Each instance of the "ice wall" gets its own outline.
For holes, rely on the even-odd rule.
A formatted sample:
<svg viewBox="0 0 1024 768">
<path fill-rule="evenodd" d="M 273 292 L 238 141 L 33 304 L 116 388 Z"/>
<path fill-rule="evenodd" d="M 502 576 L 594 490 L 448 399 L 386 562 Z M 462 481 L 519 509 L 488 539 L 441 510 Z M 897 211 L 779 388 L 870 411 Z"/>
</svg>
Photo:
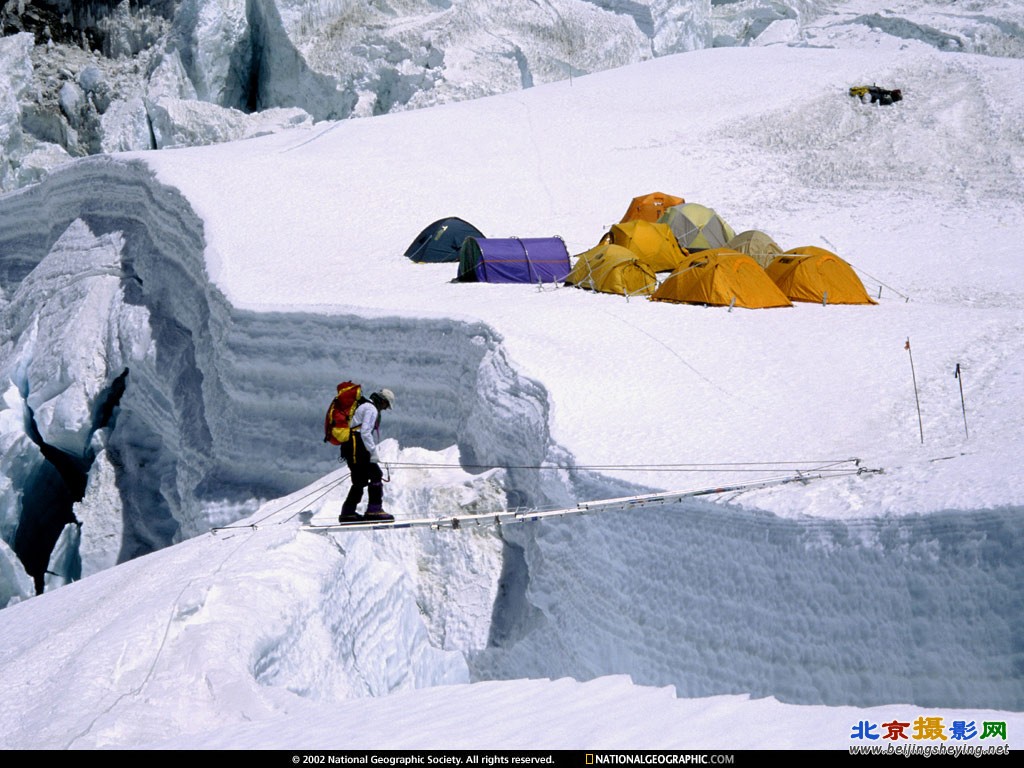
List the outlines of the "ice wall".
<svg viewBox="0 0 1024 768">
<path fill-rule="evenodd" d="M 1018 711 L 1023 708 L 1020 639 L 1023 633 L 1020 509 L 1012 508 L 857 521 L 794 520 L 712 504 L 692 503 L 669 509 L 554 521 L 529 531 L 508 529 L 505 537 L 521 545 L 529 582 L 521 601 L 516 636 L 495 638 L 489 649 L 470 655 L 474 679 L 569 676 L 581 680 L 627 672 L 639 684 L 674 685 L 680 696 L 699 697 L 728 693 L 773 696 L 788 703 L 872 706 L 908 701 L 921 706 L 989 707 Z"/>
<path fill-rule="evenodd" d="M 5 338 L 0 369 L 13 389 L 3 414 L 6 481 L 0 488 L 4 535 L 38 581 L 58 536 L 82 536 L 82 547 L 65 541 L 60 548 L 82 553 L 82 563 L 53 569 L 60 583 L 190 537 L 249 512 L 260 499 L 282 496 L 337 467 L 337 449 L 322 443 L 322 414 L 338 380 L 351 377 L 370 387 L 387 385 L 402 393 L 402 409 L 389 415 L 388 432 L 403 444 L 435 449 L 458 445 L 468 463 L 532 466 L 544 461 L 548 452 L 546 398 L 543 387 L 518 375 L 507 362 L 498 336 L 484 324 L 290 313 L 258 314 L 233 310 L 206 280 L 202 224 L 177 191 L 159 185 L 143 165 L 100 158 L 87 160 L 6 198 L 0 212 L 0 274 L 8 292 L 3 314 Z M 509 491 L 516 503 L 539 503 L 545 492 L 535 474 L 518 470 L 509 473 Z M 43 487 L 61 491 L 58 501 L 40 502 Z M 101 548 L 91 530 L 104 532 Z"/>
<path fill-rule="evenodd" d="M 342 119 L 419 107 L 513 90 L 711 44 L 710 0 L 695 3 L 556 0 L 541 5 L 525 0 L 498 4 L 477 0 L 409 0 L 385 5 L 348 0 L 217 0 L 161 0 L 157 2 L 29 2 L 0 7 L 4 31 L 24 31 L 0 42 L 0 91 L 0 142 L 6 156 L 0 166 L 0 191 L 29 184 L 75 156 L 220 142 L 286 128 L 304 120 Z"/>
</svg>

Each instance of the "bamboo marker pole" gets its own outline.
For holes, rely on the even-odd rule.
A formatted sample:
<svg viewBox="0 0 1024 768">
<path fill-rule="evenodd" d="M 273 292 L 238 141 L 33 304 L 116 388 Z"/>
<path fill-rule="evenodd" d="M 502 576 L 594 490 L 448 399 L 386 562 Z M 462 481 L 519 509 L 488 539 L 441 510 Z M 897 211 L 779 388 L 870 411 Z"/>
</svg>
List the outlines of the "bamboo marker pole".
<svg viewBox="0 0 1024 768">
<path fill-rule="evenodd" d="M 964 396 L 962 380 L 962 374 L 960 365 L 958 362 L 955 369 L 954 376 L 958 379 L 959 385 L 965 433 L 965 439 L 969 439 Z"/>
<path fill-rule="evenodd" d="M 905 349 L 908 351 L 910 362 L 913 382 L 919 423 L 920 437 L 921 442 L 923 445 L 923 424 L 921 416 L 919 397 L 916 379 L 910 342 L 908 337 L 905 343 Z"/>
</svg>

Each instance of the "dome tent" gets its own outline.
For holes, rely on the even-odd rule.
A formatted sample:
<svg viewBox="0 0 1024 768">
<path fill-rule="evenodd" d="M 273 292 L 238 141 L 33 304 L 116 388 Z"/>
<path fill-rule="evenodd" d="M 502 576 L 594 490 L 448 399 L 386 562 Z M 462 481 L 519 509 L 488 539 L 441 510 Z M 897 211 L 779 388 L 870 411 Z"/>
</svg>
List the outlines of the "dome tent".
<svg viewBox="0 0 1024 768">
<path fill-rule="evenodd" d="M 636 220 L 641 220 L 651 222 L 656 222 L 662 213 L 669 207 L 685 203 L 683 198 L 659 192 L 653 192 L 642 196 L 634 197 L 620 223 Z"/>
<path fill-rule="evenodd" d="M 672 271 L 676 269 L 686 254 L 679 246 L 675 237 L 668 225 L 640 220 L 635 220 L 613 225 L 602 239 L 600 243 L 612 243 L 627 248 L 643 261 L 655 272 Z"/>
<path fill-rule="evenodd" d="M 454 282 L 528 283 L 549 282 L 563 283 L 570 272 L 570 261 L 564 241 L 560 237 L 540 238 L 489 238 L 467 237 L 459 250 L 459 270 Z"/>
<path fill-rule="evenodd" d="M 759 230 L 747 230 L 736 235 L 727 242 L 726 247 L 750 256 L 765 268 L 777 257 L 783 253 L 782 248 L 769 235 Z"/>
<path fill-rule="evenodd" d="M 580 254 L 565 283 L 600 292 L 619 294 L 627 296 L 651 294 L 657 286 L 657 279 L 653 270 L 633 252 L 622 246 L 606 242 Z"/>
<path fill-rule="evenodd" d="M 737 306 L 747 308 L 764 308 L 792 306 L 790 301 L 766 274 L 765 270 L 749 256 L 724 248 L 708 250 L 685 259 L 679 270 L 668 277 L 651 296 L 651 300 L 721 306 Z"/>
<path fill-rule="evenodd" d="M 849 264 L 832 252 L 815 246 L 807 246 L 789 250 L 774 260 L 766 269 L 766 273 L 787 297 L 793 301 L 829 304 L 877 304 L 868 294 L 861 281 Z"/>
<path fill-rule="evenodd" d="M 680 247 L 691 252 L 701 250 L 724 247 L 735 235 L 734 230 L 712 209 L 696 203 L 686 203 L 668 208 L 657 221 L 667 224 L 673 232 Z"/>
<path fill-rule="evenodd" d="M 467 236 L 484 237 L 483 233 L 471 224 L 458 217 L 446 217 L 432 223 L 420 232 L 403 254 L 415 262 L 428 263 L 452 262 L 458 260 L 460 247 Z"/>
</svg>

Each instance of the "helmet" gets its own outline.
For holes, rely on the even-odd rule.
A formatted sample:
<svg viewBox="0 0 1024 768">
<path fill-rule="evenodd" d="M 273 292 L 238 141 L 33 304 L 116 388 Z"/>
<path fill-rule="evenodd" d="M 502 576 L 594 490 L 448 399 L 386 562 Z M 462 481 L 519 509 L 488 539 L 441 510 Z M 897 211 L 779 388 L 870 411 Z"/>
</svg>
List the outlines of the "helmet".
<svg viewBox="0 0 1024 768">
<path fill-rule="evenodd" d="M 383 388 L 376 393 L 378 396 L 387 402 L 389 408 L 394 408 L 395 404 L 395 396 L 393 392 L 389 389 Z"/>
</svg>

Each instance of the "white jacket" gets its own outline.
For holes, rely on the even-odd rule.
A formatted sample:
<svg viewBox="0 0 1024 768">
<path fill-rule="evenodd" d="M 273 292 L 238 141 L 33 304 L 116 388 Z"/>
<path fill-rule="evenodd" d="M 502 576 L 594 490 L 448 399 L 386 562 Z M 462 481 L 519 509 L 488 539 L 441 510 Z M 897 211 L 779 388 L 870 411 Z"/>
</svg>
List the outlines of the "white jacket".
<svg viewBox="0 0 1024 768">
<path fill-rule="evenodd" d="M 379 415 L 377 408 L 372 402 L 365 402 L 356 409 L 350 422 L 350 428 L 356 429 L 357 427 L 365 447 L 370 454 L 375 454 L 377 447 L 377 436 L 375 432 Z"/>
</svg>

